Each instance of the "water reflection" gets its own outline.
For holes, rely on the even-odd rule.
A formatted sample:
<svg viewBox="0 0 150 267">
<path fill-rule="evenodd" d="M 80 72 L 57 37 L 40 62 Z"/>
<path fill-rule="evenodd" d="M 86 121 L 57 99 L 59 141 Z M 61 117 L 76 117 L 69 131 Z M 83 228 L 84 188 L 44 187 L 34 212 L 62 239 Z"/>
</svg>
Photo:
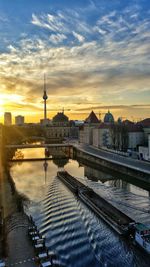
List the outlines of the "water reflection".
<svg viewBox="0 0 150 267">
<path fill-rule="evenodd" d="M 140 250 L 136 249 L 124 241 L 120 239 L 118 235 L 109 228 L 103 221 L 99 219 L 76 197 L 68 189 L 56 176 L 59 167 L 64 167 L 71 174 L 76 177 L 84 183 L 93 188 L 96 192 L 100 194 L 126 213 L 138 220 L 145 222 L 150 223 L 150 217 L 148 211 L 150 204 L 149 192 L 141 188 L 121 179 L 115 179 L 114 175 L 110 173 L 106 173 L 101 170 L 98 170 L 90 166 L 82 165 L 75 160 L 61 159 L 65 152 L 61 150 L 60 155 L 58 150 L 49 150 L 53 160 L 49 161 L 46 158 L 44 161 L 24 162 L 20 165 L 14 164 L 11 169 L 11 174 L 15 182 L 17 190 L 31 201 L 26 208 L 26 212 L 32 215 L 36 221 L 40 230 L 46 237 L 48 247 L 53 250 L 59 255 L 61 264 L 68 267 L 102 267 L 106 266 L 113 267 L 149 267 L 149 260 Z M 31 149 L 25 151 L 27 157 L 34 155 L 40 157 L 45 155 L 45 149 Z"/>
<path fill-rule="evenodd" d="M 45 175 L 45 183 L 46 185 L 47 173 L 48 164 L 46 159 L 43 164 L 44 171 Z"/>
<path fill-rule="evenodd" d="M 17 152 L 18 154 L 20 150 L 22 154 L 24 159 L 31 158 L 44 158 L 45 156 L 45 148 L 31 149 L 33 148 L 26 148 L 24 149 L 16 149 L 18 150 L 14 153 L 16 154 Z"/>
<path fill-rule="evenodd" d="M 123 189 L 134 194 L 142 196 L 146 196 L 148 197 L 150 196 L 150 192 L 139 187 L 132 184 L 130 184 L 130 183 L 120 179 L 119 181 L 118 179 L 116 180 L 107 181 L 105 184 L 110 186 Z"/>
<path fill-rule="evenodd" d="M 150 191 L 146 190 L 145 190 L 137 185 L 137 186 L 131 183 L 134 182 L 131 180 L 134 180 L 130 177 L 131 182 L 129 182 L 123 179 L 118 179 L 119 173 L 116 178 L 116 176 L 97 169 L 95 169 L 91 167 L 84 164 L 85 165 L 81 165 L 84 167 L 84 176 L 88 178 L 88 179 L 96 182 L 100 181 L 106 185 L 107 186 L 108 186 L 120 189 L 124 189 L 124 190 L 141 196 L 145 196 L 149 197 L 150 195 Z M 137 183 L 138 185 L 138 182 Z"/>
<path fill-rule="evenodd" d="M 17 160 L 18 159 L 24 159 L 24 155 L 22 151 L 17 149 L 15 152 L 15 156 L 14 154 L 13 159 Z"/>
<path fill-rule="evenodd" d="M 97 181 L 101 181 L 102 183 L 106 183 L 105 182 L 113 179 L 112 175 L 108 174 L 110 173 L 105 173 L 99 170 L 91 168 L 91 167 L 84 165 L 84 176 L 91 180 L 99 182 Z"/>
</svg>

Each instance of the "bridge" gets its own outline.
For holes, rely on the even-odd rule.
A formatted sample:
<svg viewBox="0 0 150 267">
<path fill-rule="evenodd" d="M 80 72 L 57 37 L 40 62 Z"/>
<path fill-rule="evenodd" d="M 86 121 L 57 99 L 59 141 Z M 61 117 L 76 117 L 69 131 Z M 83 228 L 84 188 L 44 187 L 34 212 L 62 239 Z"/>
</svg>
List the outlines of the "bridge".
<svg viewBox="0 0 150 267">
<path fill-rule="evenodd" d="M 20 149 L 27 148 L 40 148 L 44 147 L 42 148 L 57 147 L 72 147 L 72 144 L 66 143 L 61 143 L 56 144 L 20 144 L 22 145 L 16 144 L 6 145 L 6 148 L 17 148 L 15 149 L 20 148 Z"/>
<path fill-rule="evenodd" d="M 139 160 L 137 160 L 115 154 L 111 152 L 106 151 L 102 149 L 98 149 L 88 145 L 70 143 L 68 142 L 69 143 L 47 144 L 26 144 L 16 145 L 18 144 L 11 145 L 7 145 L 6 148 L 37 148 L 43 147 L 46 148 L 62 147 L 72 148 L 76 151 L 76 155 L 84 159 L 96 162 L 100 165 L 102 164 L 102 166 L 130 175 L 142 181 L 145 181 L 150 183 L 150 163 Z"/>
<path fill-rule="evenodd" d="M 49 161 L 58 160 L 62 159 L 60 160 L 65 159 L 69 159 L 69 156 L 62 156 L 61 158 L 59 157 L 48 157 L 34 158 L 21 158 L 19 159 L 20 158 L 13 159 L 8 160 L 11 162 L 21 162 L 36 161 Z"/>
</svg>

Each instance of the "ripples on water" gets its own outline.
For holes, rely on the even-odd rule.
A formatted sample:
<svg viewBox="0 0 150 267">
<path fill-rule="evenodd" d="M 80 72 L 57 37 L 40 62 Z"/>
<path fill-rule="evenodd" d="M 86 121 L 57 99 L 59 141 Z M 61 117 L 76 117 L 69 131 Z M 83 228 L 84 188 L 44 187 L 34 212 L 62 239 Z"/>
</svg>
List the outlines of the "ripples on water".
<svg viewBox="0 0 150 267">
<path fill-rule="evenodd" d="M 103 221 L 96 217 L 94 213 L 90 210 L 74 195 L 67 188 L 56 176 L 57 169 L 52 162 L 49 162 L 49 169 L 47 175 L 47 180 L 46 185 L 43 180 L 42 166 L 40 162 L 32 164 L 32 174 L 31 171 L 31 167 L 27 168 L 27 163 L 23 163 L 20 167 L 13 166 L 12 171 L 12 175 L 15 181 L 18 190 L 22 192 L 30 198 L 31 202 L 27 210 L 27 212 L 33 216 L 41 232 L 46 238 L 47 245 L 50 250 L 55 251 L 62 266 L 71 267 L 144 267 L 148 267 L 150 260 L 147 255 L 126 241 L 122 239 L 108 226 Z M 118 204 L 118 201 L 122 201 L 126 203 L 146 208 L 149 204 L 149 197 L 139 196 L 129 192 L 128 190 L 120 189 L 100 183 L 91 181 L 80 176 L 83 171 L 83 167 L 78 169 L 76 162 L 71 161 L 67 166 L 69 170 L 72 164 L 72 170 L 75 171 L 76 175 L 79 174 L 79 179 L 83 181 L 93 188 L 99 193 L 109 198 L 111 197 L 111 201 L 116 200 L 115 205 L 119 205 L 120 207 L 128 212 L 132 212 L 135 217 L 140 216 L 141 212 L 133 209 L 133 208 Z M 149 215 L 143 213 L 143 219 L 147 218 L 148 222 Z M 20 178 L 21 171 L 24 179 L 23 182 Z"/>
</svg>

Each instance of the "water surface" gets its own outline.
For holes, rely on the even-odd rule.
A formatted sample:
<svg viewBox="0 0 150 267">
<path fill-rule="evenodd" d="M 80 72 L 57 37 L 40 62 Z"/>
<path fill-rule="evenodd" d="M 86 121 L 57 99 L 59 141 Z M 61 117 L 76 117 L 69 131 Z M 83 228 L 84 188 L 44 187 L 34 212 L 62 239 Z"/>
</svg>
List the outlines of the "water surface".
<svg viewBox="0 0 150 267">
<path fill-rule="evenodd" d="M 96 192 L 104 197 L 126 213 L 135 220 L 150 224 L 150 214 L 148 213 L 150 205 L 150 199 L 148 191 L 123 180 L 115 177 L 110 173 L 95 169 L 88 166 L 84 166 L 72 159 L 54 160 L 17 163 L 13 163 L 11 170 L 11 174 L 15 182 L 17 190 L 26 196 L 29 200 L 25 209 L 27 213 L 32 215 L 43 235 L 45 235 L 48 248 L 56 252 L 62 265 L 68 267 L 95 267 L 99 266 L 130 267 L 148 267 L 150 259 L 144 252 L 125 240 L 121 238 L 105 223 L 100 219 L 74 195 L 69 190 L 57 177 L 57 170 L 65 164 L 65 169 L 71 174 L 76 177 L 82 182 L 93 188 Z M 44 157 L 44 149 L 24 149 L 22 151 L 26 157 L 30 157 L 36 155 L 36 157 Z M 58 155 L 59 151 L 52 150 L 52 155 Z"/>
</svg>

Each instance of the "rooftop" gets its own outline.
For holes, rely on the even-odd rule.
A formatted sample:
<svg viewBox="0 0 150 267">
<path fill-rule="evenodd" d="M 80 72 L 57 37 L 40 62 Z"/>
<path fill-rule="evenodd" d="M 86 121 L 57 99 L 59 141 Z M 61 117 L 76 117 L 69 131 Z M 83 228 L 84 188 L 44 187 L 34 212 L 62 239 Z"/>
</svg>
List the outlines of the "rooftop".
<svg viewBox="0 0 150 267">
<path fill-rule="evenodd" d="M 65 112 L 58 112 L 53 118 L 53 122 L 68 122 L 68 117 L 63 113 Z"/>
<path fill-rule="evenodd" d="M 99 123 L 99 121 L 95 113 L 92 111 L 90 114 L 85 120 L 86 123 Z"/>
<path fill-rule="evenodd" d="M 147 118 L 143 120 L 138 122 L 137 124 L 142 126 L 143 127 L 150 127 L 150 118 Z"/>
<path fill-rule="evenodd" d="M 137 224 L 136 225 L 136 229 L 140 231 L 150 230 L 150 226 L 140 223 L 139 223 Z"/>
</svg>

